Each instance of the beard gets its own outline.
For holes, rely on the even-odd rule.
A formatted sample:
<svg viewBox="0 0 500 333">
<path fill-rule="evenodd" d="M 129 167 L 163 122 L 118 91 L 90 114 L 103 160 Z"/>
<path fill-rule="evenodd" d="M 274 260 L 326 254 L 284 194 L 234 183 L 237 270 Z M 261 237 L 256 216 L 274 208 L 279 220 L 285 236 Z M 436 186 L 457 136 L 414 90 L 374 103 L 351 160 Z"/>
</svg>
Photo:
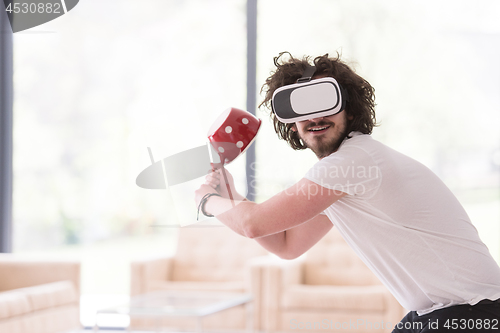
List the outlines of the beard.
<svg viewBox="0 0 500 333">
<path fill-rule="evenodd" d="M 339 131 L 340 135 L 332 137 L 327 137 L 323 135 L 315 138 L 304 138 L 298 132 L 298 135 L 305 144 L 307 148 L 311 149 L 319 159 L 321 159 L 337 151 L 340 146 L 348 134 L 347 126 Z M 328 121 L 322 120 L 321 121 L 309 124 L 306 130 L 314 126 L 330 126 L 331 129 L 338 125 Z"/>
</svg>

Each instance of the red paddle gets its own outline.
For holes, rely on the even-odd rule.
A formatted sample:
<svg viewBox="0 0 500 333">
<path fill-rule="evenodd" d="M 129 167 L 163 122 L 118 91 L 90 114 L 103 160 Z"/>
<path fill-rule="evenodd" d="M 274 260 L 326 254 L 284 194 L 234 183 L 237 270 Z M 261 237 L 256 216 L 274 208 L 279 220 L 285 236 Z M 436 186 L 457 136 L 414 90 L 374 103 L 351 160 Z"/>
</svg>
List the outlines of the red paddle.
<svg viewBox="0 0 500 333">
<path fill-rule="evenodd" d="M 229 108 L 219 115 L 208 131 L 208 139 L 211 145 L 211 156 L 214 157 L 214 151 L 218 154 L 221 162 L 218 163 L 212 160 L 212 167 L 213 171 L 220 168 L 225 182 L 229 197 L 234 207 L 233 196 L 229 184 L 224 165 L 231 162 L 245 151 L 253 142 L 261 124 L 261 120 L 257 118 L 252 114 L 246 111 L 235 108 Z"/>
</svg>

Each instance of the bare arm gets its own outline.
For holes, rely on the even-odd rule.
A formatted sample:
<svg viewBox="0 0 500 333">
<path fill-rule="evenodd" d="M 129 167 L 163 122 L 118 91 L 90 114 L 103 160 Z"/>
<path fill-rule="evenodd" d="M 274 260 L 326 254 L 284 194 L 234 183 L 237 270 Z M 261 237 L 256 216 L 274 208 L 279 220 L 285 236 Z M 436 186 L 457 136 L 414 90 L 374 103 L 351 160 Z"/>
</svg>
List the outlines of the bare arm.
<svg viewBox="0 0 500 333">
<path fill-rule="evenodd" d="M 298 256 L 306 251 L 330 230 L 332 224 L 326 216 L 319 214 L 326 208 L 346 194 L 338 191 L 330 190 L 306 179 L 302 179 L 296 184 L 266 201 L 259 204 L 248 201 L 231 202 L 227 197 L 227 193 L 222 193 L 225 186 L 219 186 L 218 175 L 212 175 L 207 178 L 207 185 L 202 185 L 196 193 L 197 201 L 206 193 L 214 192 L 214 188 L 218 188 L 224 197 L 211 197 L 205 205 L 206 211 L 216 215 L 220 221 L 236 232 L 244 236 L 255 239 L 265 248 L 283 258 L 290 258 Z"/>
<path fill-rule="evenodd" d="M 271 235 L 258 238 L 254 238 L 260 245 L 270 252 L 275 254 L 284 259 L 293 259 L 298 257 L 307 251 L 323 237 L 333 226 L 333 225 L 326 215 L 320 215 L 296 227 Z"/>
</svg>

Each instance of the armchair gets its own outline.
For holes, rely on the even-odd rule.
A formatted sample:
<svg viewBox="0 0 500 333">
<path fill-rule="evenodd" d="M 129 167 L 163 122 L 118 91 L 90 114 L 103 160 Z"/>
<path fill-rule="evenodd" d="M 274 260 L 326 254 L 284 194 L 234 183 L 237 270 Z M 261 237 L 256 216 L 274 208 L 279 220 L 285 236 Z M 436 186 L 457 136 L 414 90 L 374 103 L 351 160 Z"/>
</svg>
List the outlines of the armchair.
<svg viewBox="0 0 500 333">
<path fill-rule="evenodd" d="M 80 328 L 79 307 L 80 283 L 80 266 L 78 262 L 44 260 L 33 260 L 20 257 L 12 254 L 0 254 L 0 332 L 19 333 L 58 333 Z"/>
<path fill-rule="evenodd" d="M 148 293 L 153 291 L 168 290 L 238 292 L 255 294 L 256 280 L 250 276 L 260 277 L 259 273 L 252 268 L 251 261 L 268 253 L 254 241 L 240 236 L 226 227 L 212 226 L 195 228 L 191 227 L 179 229 L 178 243 L 175 255 L 171 257 L 153 258 L 135 261 L 131 265 L 131 296 Z M 246 310 L 244 306 L 240 306 L 207 317 L 204 321 L 204 328 L 211 330 L 241 330 L 245 329 Z M 188 320 L 181 318 L 163 318 L 161 325 L 183 330 L 194 330 L 195 326 L 192 320 Z M 159 325 L 157 321 L 150 318 L 131 318 L 131 329 L 150 329 Z M 254 327 L 259 327 L 258 315 L 254 312 Z M 254 299 L 254 311 L 259 301 Z"/>
<path fill-rule="evenodd" d="M 391 332 L 395 324 L 401 320 L 406 311 L 348 246 L 334 227 L 328 234 L 302 257 L 291 261 L 281 261 L 277 259 L 261 264 L 263 271 L 262 305 L 262 326 L 266 332 L 281 332 L 305 329 L 312 331 L 347 329 L 351 332 Z"/>
</svg>

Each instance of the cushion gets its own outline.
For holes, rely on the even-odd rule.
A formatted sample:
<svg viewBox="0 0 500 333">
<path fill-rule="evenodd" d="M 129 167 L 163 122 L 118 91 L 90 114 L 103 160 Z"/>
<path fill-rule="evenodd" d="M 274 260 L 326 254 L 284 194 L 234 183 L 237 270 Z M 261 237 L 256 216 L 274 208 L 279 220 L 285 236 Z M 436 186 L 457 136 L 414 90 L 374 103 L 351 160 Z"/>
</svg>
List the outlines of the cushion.
<svg viewBox="0 0 500 333">
<path fill-rule="evenodd" d="M 384 311 L 386 307 L 386 302 L 385 295 L 387 292 L 382 285 L 376 286 L 317 286 L 295 285 L 290 287 L 283 293 L 282 306 L 286 309 L 300 309 L 304 310 L 308 309 L 323 310 L 361 310 Z"/>
<path fill-rule="evenodd" d="M 71 281 L 60 281 L 58 282 L 54 282 L 31 287 L 15 289 L 15 293 L 20 293 L 24 295 L 28 301 L 30 306 L 30 310 L 33 311 L 55 307 L 72 303 L 79 301 L 75 287 Z"/>
<path fill-rule="evenodd" d="M 10 291 L 0 292 L 0 319 L 4 319 L 32 312 L 38 310 L 45 309 L 67 304 L 78 302 L 78 297 L 73 283 L 69 281 L 59 281 L 61 282 L 50 283 L 31 287 L 15 289 Z"/>
<path fill-rule="evenodd" d="M 27 313 L 31 311 L 30 303 L 27 297 L 24 293 L 17 291 L 8 291 L 6 292 L 0 292 L 0 320 Z"/>
<path fill-rule="evenodd" d="M 175 281 L 235 281 L 244 279 L 244 270 L 247 260 L 254 257 L 267 254 L 266 250 L 253 240 L 241 236 L 235 233 L 227 227 L 207 227 L 203 228 L 184 228 L 179 231 L 178 248 L 173 263 L 171 279 Z"/>
</svg>

